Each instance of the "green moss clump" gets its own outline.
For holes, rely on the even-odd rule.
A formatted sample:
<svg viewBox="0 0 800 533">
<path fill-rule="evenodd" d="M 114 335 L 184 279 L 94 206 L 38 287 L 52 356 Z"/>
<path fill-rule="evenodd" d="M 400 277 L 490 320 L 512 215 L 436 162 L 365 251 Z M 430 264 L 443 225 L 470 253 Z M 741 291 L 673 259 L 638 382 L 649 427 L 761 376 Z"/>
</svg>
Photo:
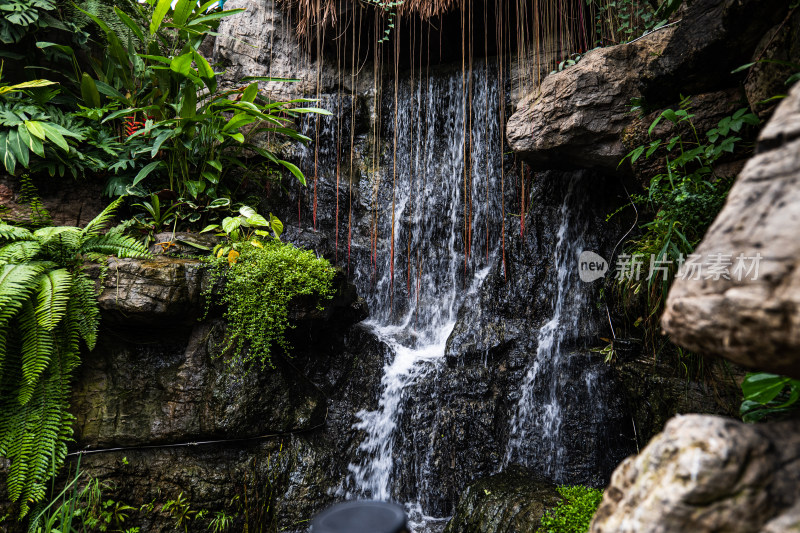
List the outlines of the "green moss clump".
<svg viewBox="0 0 800 533">
<path fill-rule="evenodd" d="M 603 491 L 598 489 L 577 485 L 579 486 L 560 486 L 556 489 L 563 498 L 553 509 L 548 510 L 542 518 L 540 527 L 537 533 L 584 533 L 588 531 L 592 519 L 602 499 Z"/>
</svg>

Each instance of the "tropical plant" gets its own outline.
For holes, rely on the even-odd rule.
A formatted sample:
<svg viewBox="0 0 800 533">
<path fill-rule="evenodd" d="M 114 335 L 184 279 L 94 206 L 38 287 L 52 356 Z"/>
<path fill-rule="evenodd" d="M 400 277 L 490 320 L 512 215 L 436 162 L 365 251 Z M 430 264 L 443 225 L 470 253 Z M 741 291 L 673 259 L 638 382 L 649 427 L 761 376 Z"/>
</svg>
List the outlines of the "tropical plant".
<svg viewBox="0 0 800 533">
<path fill-rule="evenodd" d="M 623 276 L 618 279 L 626 291 L 636 294 L 646 288 L 648 311 L 645 321 L 653 331 L 675 273 L 685 258 L 693 251 L 722 207 L 731 184 L 729 177 L 715 174 L 714 165 L 726 153 L 733 153 L 737 145 L 743 139 L 737 135 L 748 125 L 758 125 L 758 118 L 744 109 L 737 110 L 734 114 L 719 121 L 718 125 L 701 136 L 693 125 L 690 99 L 684 97 L 678 109 L 666 109 L 654 119 L 647 132 L 650 136 L 662 120 L 670 121 L 677 132 L 668 139 L 659 138 L 631 150 L 619 164 L 629 161 L 633 164 L 641 157 L 649 158 L 654 155 L 665 157 L 664 171 L 653 176 L 647 188 L 647 195 L 633 195 L 633 203 L 650 209 L 655 215 L 653 220 L 642 225 L 643 235 L 639 238 L 628 242 L 626 246 L 627 256 L 632 263 L 653 266 L 644 280 Z"/>
<path fill-rule="evenodd" d="M 220 510 L 215 512 L 213 519 L 209 522 L 208 530 L 214 533 L 222 533 L 228 530 L 232 523 L 234 518 L 234 516 L 227 514 L 224 510 Z"/>
<path fill-rule="evenodd" d="M 128 42 L 104 21 L 89 12 L 84 12 L 105 32 L 106 46 L 109 51 L 95 67 L 95 78 L 84 75 L 81 81 L 81 92 L 86 105 L 95 109 L 112 103 L 120 108 L 104 116 L 104 123 L 126 117 L 126 144 L 130 150 L 112 169 L 116 171 L 136 167 L 139 171 L 134 175 L 126 173 L 115 180 L 109 191 L 118 192 L 137 186 L 152 175 L 160 176 L 177 196 L 189 201 L 210 203 L 220 198 L 233 196 L 246 179 L 269 174 L 263 170 L 270 165 L 283 166 L 305 184 L 304 176 L 295 165 L 279 158 L 253 141 L 256 136 L 284 136 L 304 142 L 310 140 L 293 129 L 293 121 L 302 113 L 330 113 L 322 109 L 296 106 L 313 100 L 301 99 L 278 103 L 259 95 L 258 81 L 278 81 L 274 78 L 253 77 L 243 79 L 252 83 L 230 90 L 220 90 L 216 72 L 198 50 L 205 37 L 214 33 L 221 19 L 245 10 L 213 10 L 216 0 L 200 5 L 195 0 L 178 0 L 173 8 L 169 0 L 149 0 L 149 11 L 140 7 L 133 18 L 117 8 L 115 14 L 132 35 Z M 139 167 L 133 162 L 150 158 L 148 164 Z"/>
<path fill-rule="evenodd" d="M 745 422 L 756 422 L 765 418 L 779 418 L 797 410 L 797 402 L 800 397 L 800 380 L 774 374 L 762 372 L 748 373 L 743 381 L 741 386 L 744 396 L 740 409 L 740 414 Z"/>
<path fill-rule="evenodd" d="M 323 300 L 332 297 L 332 281 L 335 271 L 327 260 L 317 257 L 313 252 L 299 249 L 288 243 L 282 243 L 276 238 L 264 240 L 249 236 L 248 240 L 231 243 L 228 253 L 217 253 L 209 259 L 212 275 L 205 294 L 207 307 L 211 304 L 214 289 L 221 280 L 222 288 L 218 297 L 225 310 L 224 315 L 226 322 L 225 339 L 220 347 L 220 354 L 228 356 L 226 360 L 231 368 L 248 370 L 250 363 L 257 362 L 263 367 L 272 366 L 271 359 L 273 348 L 278 347 L 288 354 L 290 347 L 284 333 L 290 326 L 288 322 L 288 307 L 292 299 L 304 295 L 316 296 L 319 307 Z"/>
<path fill-rule="evenodd" d="M 37 105 L 30 93 L 34 90 L 54 85 L 52 81 L 40 79 L 13 85 L 0 84 L 0 156 L 7 172 L 14 174 L 18 164 L 21 168 L 30 168 L 32 153 L 44 159 L 46 149 L 57 148 L 67 153 L 71 150 L 66 138 L 83 140 L 82 135 L 66 128 L 55 122 L 41 105 Z M 2 76 L 2 68 L 0 68 L 0 79 Z M 23 98 L 19 97 L 22 92 Z"/>
<path fill-rule="evenodd" d="M 146 257 L 148 253 L 139 242 L 120 234 L 102 234 L 122 200 L 118 199 L 82 229 L 73 227 L 47 227 L 32 231 L 4 223 L 0 224 L 0 364 L 0 456 L 12 460 L 8 475 L 8 496 L 11 501 L 19 501 L 21 518 L 27 514 L 31 505 L 42 501 L 45 496 L 45 481 L 58 471 L 66 455 L 66 443 L 72 435 L 72 417 L 68 411 L 71 373 L 79 363 L 81 340 L 90 350 L 95 346 L 99 317 L 95 282 L 83 270 L 84 261 L 99 261 L 107 255 L 122 257 Z"/>
<path fill-rule="evenodd" d="M 230 264 L 235 263 L 242 248 L 246 246 L 263 246 L 259 238 L 270 237 L 270 230 L 275 239 L 279 240 L 283 230 L 283 223 L 270 212 L 269 221 L 249 206 L 242 206 L 237 217 L 227 217 L 219 224 L 209 225 L 200 232 L 218 231 L 217 236 L 226 237 L 226 241 L 216 246 L 212 251 L 213 255 L 218 258 L 225 256 Z"/>
<path fill-rule="evenodd" d="M 31 32 L 43 25 L 47 26 L 49 22 L 48 18 L 52 20 L 52 16 L 48 17 L 48 12 L 56 8 L 56 0 L 0 0 L 0 11 L 3 15 L 0 19 L 0 42 L 7 44 L 14 44 L 21 40 L 26 34 Z"/>
<path fill-rule="evenodd" d="M 119 501 L 106 497 L 106 493 L 114 488 L 111 484 L 86 475 L 80 469 L 80 456 L 74 474 L 70 473 L 68 480 L 63 489 L 52 499 L 48 505 L 31 518 L 28 531 L 39 533 L 72 533 L 103 532 L 108 531 L 123 532 L 124 523 L 135 508 Z M 138 528 L 127 528 L 125 532 L 138 531 Z"/>
<path fill-rule="evenodd" d="M 576 486 L 560 486 L 556 489 L 563 498 L 553 509 L 547 510 L 541 520 L 541 524 L 538 533 L 583 533 L 588 531 L 592 519 L 602 499 L 604 491 L 584 486 L 578 485 Z"/>
</svg>

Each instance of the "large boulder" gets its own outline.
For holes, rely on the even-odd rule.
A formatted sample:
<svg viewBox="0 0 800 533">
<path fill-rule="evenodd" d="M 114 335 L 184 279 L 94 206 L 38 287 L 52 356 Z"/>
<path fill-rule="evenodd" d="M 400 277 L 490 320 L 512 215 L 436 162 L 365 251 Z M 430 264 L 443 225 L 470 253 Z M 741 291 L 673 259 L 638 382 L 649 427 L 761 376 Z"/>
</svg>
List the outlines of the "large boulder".
<svg viewBox="0 0 800 533">
<path fill-rule="evenodd" d="M 702 266 L 707 267 L 721 256 L 731 262 L 728 274 L 719 276 L 702 271 L 699 280 L 695 274 L 678 277 L 671 288 L 662 320 L 663 327 L 676 343 L 700 353 L 719 355 L 745 366 L 800 378 L 800 268 L 800 241 L 797 237 L 800 230 L 800 85 L 797 85 L 777 109 L 772 119 L 760 134 L 758 154 L 749 161 L 733 186 L 725 206 L 696 250 Z M 744 270 L 736 270 L 740 253 Z"/>
<path fill-rule="evenodd" d="M 797 504 L 800 500 L 800 438 L 795 421 L 758 425 L 749 425 L 727 418 L 705 415 L 689 415 L 673 418 L 663 431 L 637 456 L 626 459 L 616 470 L 592 523 L 590 533 L 655 533 L 714 532 L 757 533 L 797 531 L 800 526 Z"/>
<path fill-rule="evenodd" d="M 615 169 L 626 151 L 620 134 L 633 118 L 628 112 L 632 97 L 641 97 L 638 75 L 653 57 L 662 53 L 675 29 L 670 27 L 647 36 L 637 42 L 595 50 L 586 54 L 578 64 L 563 71 L 546 77 L 534 93 L 525 98 L 508 121 L 506 133 L 511 148 L 538 168 L 580 167 L 601 167 Z"/>
<path fill-rule="evenodd" d="M 728 89 L 739 84 L 731 71 L 750 60 L 754 50 L 765 33 L 785 15 L 787 7 L 785 0 L 694 0 L 682 13 L 682 20 L 629 43 L 595 50 L 586 54 L 577 65 L 547 76 L 534 92 L 522 100 L 508 122 L 506 134 L 511 148 L 536 168 L 601 168 L 613 171 L 630 148 L 623 143 L 626 128 L 637 118 L 629 111 L 634 102 L 644 103 L 650 110 L 677 104 L 681 94 L 703 94 Z"/>
</svg>

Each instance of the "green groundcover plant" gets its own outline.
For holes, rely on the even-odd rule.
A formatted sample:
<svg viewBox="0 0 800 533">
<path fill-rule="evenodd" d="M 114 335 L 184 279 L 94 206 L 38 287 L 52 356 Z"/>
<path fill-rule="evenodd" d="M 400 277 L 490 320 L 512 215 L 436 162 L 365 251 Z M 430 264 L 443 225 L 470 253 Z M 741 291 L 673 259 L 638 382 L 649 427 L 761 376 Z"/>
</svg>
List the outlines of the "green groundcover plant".
<svg viewBox="0 0 800 533">
<path fill-rule="evenodd" d="M 563 499 L 552 509 L 548 510 L 542 518 L 540 527 L 537 533 L 583 533 L 588 531 L 592 519 L 602 499 L 604 491 L 584 486 L 578 485 L 576 486 L 559 486 L 557 490 Z"/>
</svg>

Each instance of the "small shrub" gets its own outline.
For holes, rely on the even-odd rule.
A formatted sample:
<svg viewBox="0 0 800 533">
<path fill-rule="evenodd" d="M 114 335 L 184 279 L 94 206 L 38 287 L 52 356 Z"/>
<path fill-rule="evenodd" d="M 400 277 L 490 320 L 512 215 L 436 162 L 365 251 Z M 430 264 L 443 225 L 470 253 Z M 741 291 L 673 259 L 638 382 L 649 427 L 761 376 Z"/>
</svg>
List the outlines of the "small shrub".
<svg viewBox="0 0 800 533">
<path fill-rule="evenodd" d="M 583 533 L 588 531 L 590 523 L 602 499 L 603 491 L 585 486 L 578 485 L 576 486 L 560 486 L 556 489 L 563 498 L 553 509 L 548 510 L 542 518 L 540 527 L 537 533 Z"/>
<path fill-rule="evenodd" d="M 320 300 L 332 297 L 331 282 L 335 272 L 328 261 L 317 257 L 313 252 L 299 249 L 290 244 L 274 239 L 259 241 L 253 239 L 234 250 L 210 260 L 213 268 L 212 281 L 225 280 L 220 300 L 225 307 L 224 317 L 227 323 L 226 336 L 222 348 L 222 353 L 233 353 L 228 363 L 234 368 L 257 360 L 262 366 L 271 366 L 271 354 L 273 347 L 278 346 L 287 353 L 290 347 L 284 333 L 288 327 L 288 305 L 293 298 L 303 295 L 317 295 Z M 210 283 L 207 295 L 209 297 L 214 283 Z"/>
</svg>

